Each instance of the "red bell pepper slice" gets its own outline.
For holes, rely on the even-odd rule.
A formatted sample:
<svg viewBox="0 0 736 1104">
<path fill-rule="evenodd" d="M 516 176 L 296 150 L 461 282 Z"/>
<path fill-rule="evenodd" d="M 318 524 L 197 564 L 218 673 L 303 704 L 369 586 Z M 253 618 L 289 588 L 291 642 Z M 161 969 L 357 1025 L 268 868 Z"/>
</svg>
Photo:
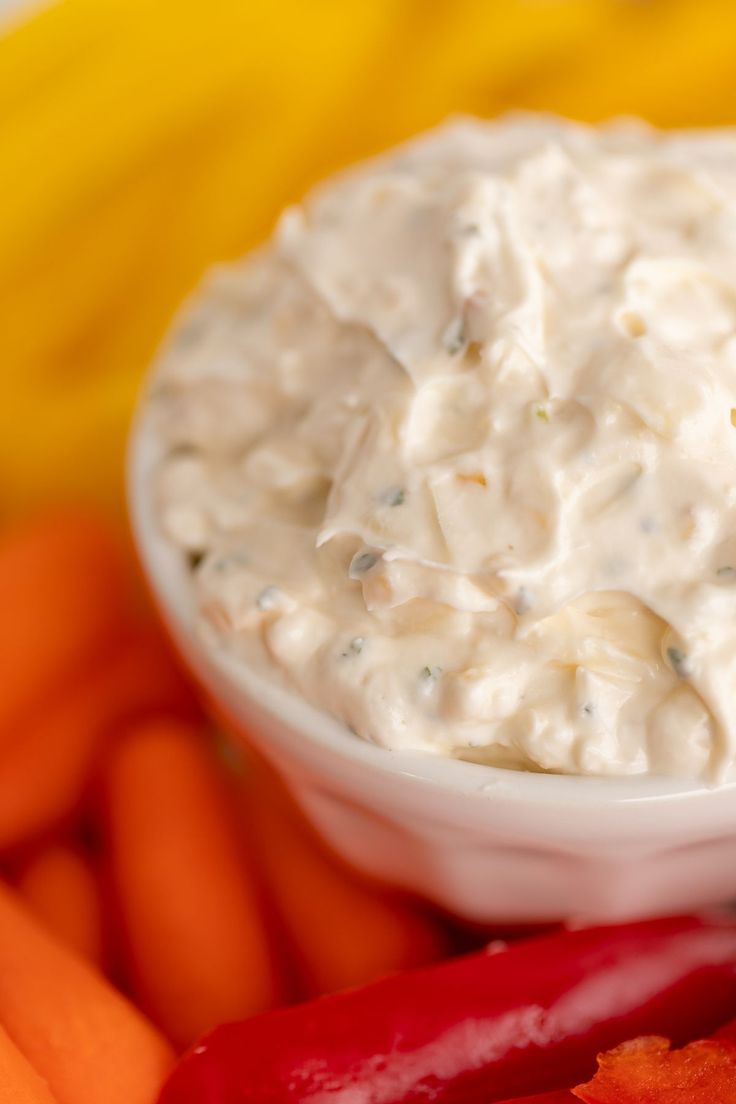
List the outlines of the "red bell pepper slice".
<svg viewBox="0 0 736 1104">
<path fill-rule="evenodd" d="M 502 1102 L 502 1104 L 579 1104 L 578 1100 L 570 1090 L 560 1090 L 546 1093 L 536 1094 L 530 1096 L 518 1097 Z"/>
<path fill-rule="evenodd" d="M 719 1031 L 714 1038 L 691 1043 L 680 1050 L 672 1050 L 669 1040 L 659 1037 L 645 1037 L 629 1041 L 598 1057 L 599 1070 L 591 1081 L 572 1090 L 547 1093 L 510 1100 L 503 1104 L 576 1104 L 577 1100 L 589 1104 L 736 1104 L 736 1043 L 721 1040 Z M 727 1026 L 732 1033 L 735 1028 L 732 1024 Z"/>
<path fill-rule="evenodd" d="M 714 1033 L 713 1038 L 720 1040 L 729 1041 L 736 1044 L 736 1019 L 730 1021 L 721 1027 Z"/>
<path fill-rule="evenodd" d="M 736 1045 L 726 1041 L 707 1039 L 694 1042 L 678 1050 L 671 1050 L 669 1040 L 657 1036 L 630 1041 L 599 1057 L 599 1070 L 590 1082 L 573 1090 L 573 1095 L 586 1104 L 736 1104 Z"/>
<path fill-rule="evenodd" d="M 597 1054 L 638 1035 L 662 1033 L 679 1044 L 708 1034 L 736 1009 L 736 925 L 685 918 L 558 933 L 515 944 L 497 953 L 478 953 L 432 967 L 390 977 L 375 984 L 217 1029 L 185 1057 L 164 1089 L 160 1104 L 309 1104 L 367 1102 L 371 1104 L 410 1104 L 431 1099 L 436 1104 L 489 1104 L 512 1097 L 571 1086 L 591 1076 Z"/>
</svg>

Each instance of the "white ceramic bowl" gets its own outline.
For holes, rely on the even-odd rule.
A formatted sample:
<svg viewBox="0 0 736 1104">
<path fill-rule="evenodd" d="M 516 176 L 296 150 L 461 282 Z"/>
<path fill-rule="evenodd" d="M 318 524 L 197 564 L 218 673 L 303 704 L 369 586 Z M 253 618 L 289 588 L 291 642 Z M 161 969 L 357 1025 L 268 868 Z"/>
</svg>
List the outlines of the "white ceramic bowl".
<svg viewBox="0 0 736 1104">
<path fill-rule="evenodd" d="M 417 893 L 464 919 L 482 922 L 534 923 L 569 918 L 580 920 L 618 919 L 692 909 L 736 897 L 736 783 L 714 790 L 698 784 L 646 777 L 611 779 L 543 775 L 505 770 L 427 755 L 394 753 L 360 740 L 337 721 L 229 657 L 203 648 L 194 630 L 195 613 L 185 558 L 161 536 L 152 505 L 151 474 L 161 452 L 143 406 L 134 426 L 129 449 L 129 510 L 139 555 L 158 608 L 178 648 L 215 709 L 235 734 L 256 745 L 286 779 L 298 801 L 330 844 L 357 867 L 382 880 Z"/>
</svg>

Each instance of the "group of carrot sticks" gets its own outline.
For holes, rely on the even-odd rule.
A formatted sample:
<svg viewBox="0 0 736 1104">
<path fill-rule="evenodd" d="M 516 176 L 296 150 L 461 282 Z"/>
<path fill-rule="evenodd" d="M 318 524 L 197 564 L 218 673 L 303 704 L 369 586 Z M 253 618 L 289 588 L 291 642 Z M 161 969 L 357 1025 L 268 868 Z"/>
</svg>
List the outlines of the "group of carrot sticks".
<svg viewBox="0 0 736 1104">
<path fill-rule="evenodd" d="M 85 513 L 68 510 L 36 518 L 0 533 L 0 1085 L 4 1104 L 152 1104 L 177 1054 L 214 1025 L 435 959 L 447 950 L 447 931 L 414 904 L 362 882 L 323 849 L 268 768 L 253 757 L 222 754 L 222 736 L 215 734 L 141 595 L 124 541 Z"/>
</svg>

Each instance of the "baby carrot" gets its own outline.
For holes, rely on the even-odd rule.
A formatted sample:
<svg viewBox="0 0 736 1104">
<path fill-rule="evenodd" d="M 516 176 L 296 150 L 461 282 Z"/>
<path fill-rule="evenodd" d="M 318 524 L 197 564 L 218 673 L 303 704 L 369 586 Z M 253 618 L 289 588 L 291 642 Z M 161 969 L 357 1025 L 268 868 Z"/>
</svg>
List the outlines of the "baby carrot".
<svg viewBox="0 0 736 1104">
<path fill-rule="evenodd" d="M 0 1020 L 11 1039 L 48 1085 L 58 1104 L 150 1104 L 173 1059 L 169 1047 L 153 1026 L 88 963 L 49 934 L 12 891 L 0 885 Z"/>
<path fill-rule="evenodd" d="M 58 939 L 98 966 L 102 958 L 102 912 L 99 886 L 90 862 L 76 849 L 62 843 L 50 845 L 38 853 L 26 864 L 17 881 L 17 888 L 31 910 Z"/>
<path fill-rule="evenodd" d="M 47 1083 L 41 1078 L 8 1036 L 4 1029 L 0 1026 L 0 1099 L 7 1104 L 56 1104 Z"/>
<path fill-rule="evenodd" d="M 84 793 L 89 774 L 106 740 L 123 721 L 151 710 L 168 709 L 191 715 L 196 710 L 191 691 L 156 634 L 150 632 L 136 632 L 111 655 L 105 655 L 54 703 L 37 711 L 0 750 L 0 849 L 9 849 L 61 822 L 74 811 Z"/>
<path fill-rule="evenodd" d="M 90 673 L 87 679 L 70 690 L 59 703 L 33 718 L 18 734 L 12 743 L 0 749 L 0 849 L 10 849 L 67 819 L 80 802 L 91 766 L 106 731 L 108 718 L 107 681 L 108 670 L 106 666 Z"/>
<path fill-rule="evenodd" d="M 43 516 L 5 533 L 0 541 L 0 609 L 3 615 L 0 636 L 0 738 L 4 738 L 27 714 L 62 688 L 115 640 L 119 632 L 126 602 L 124 576 L 114 539 L 101 523 L 83 514 L 70 511 Z"/>
<path fill-rule="evenodd" d="M 198 732 L 183 723 L 161 717 L 132 728 L 114 749 L 106 765 L 104 786 L 111 858 L 111 881 L 118 905 L 132 986 L 139 1003 L 179 1047 L 184 1046 L 217 1022 L 241 1018 L 274 1005 L 277 997 L 270 942 L 256 889 L 243 861 L 236 828 L 231 820 L 227 794 L 214 761 Z"/>
<path fill-rule="evenodd" d="M 342 866 L 324 848 L 268 768 L 259 764 L 254 768 L 255 778 L 246 783 L 247 818 L 258 854 L 263 861 L 265 878 L 291 944 L 297 970 L 308 995 L 331 992 L 367 983 L 383 975 L 436 960 L 448 949 L 439 927 L 409 903 L 397 899 L 364 882 Z"/>
<path fill-rule="evenodd" d="M 130 719 L 143 713 L 155 710 L 190 718 L 197 716 L 200 711 L 197 699 L 191 684 L 162 633 L 153 625 L 141 625 L 131 631 L 116 654 L 115 662 L 110 667 L 111 700 L 115 702 L 120 719 Z"/>
</svg>

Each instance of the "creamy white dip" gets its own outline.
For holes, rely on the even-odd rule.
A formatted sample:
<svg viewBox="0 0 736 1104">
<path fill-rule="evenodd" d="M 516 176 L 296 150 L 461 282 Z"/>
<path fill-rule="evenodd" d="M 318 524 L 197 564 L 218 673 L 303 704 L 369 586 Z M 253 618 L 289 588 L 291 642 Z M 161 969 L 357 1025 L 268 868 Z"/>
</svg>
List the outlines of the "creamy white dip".
<svg viewBox="0 0 736 1104">
<path fill-rule="evenodd" d="M 529 769 L 588 774 L 660 773 L 720 780 L 734 773 L 736 735 L 736 130 L 662 134 L 632 123 L 594 129 L 547 118 L 515 116 L 501 122 L 455 122 L 332 180 L 283 216 L 272 244 L 239 264 L 215 272 L 184 314 L 161 356 L 149 401 L 167 452 L 155 485 L 161 524 L 169 538 L 191 553 L 203 630 L 251 663 L 256 654 L 311 701 L 344 721 L 357 735 L 390 748 L 421 750 Z"/>
</svg>

